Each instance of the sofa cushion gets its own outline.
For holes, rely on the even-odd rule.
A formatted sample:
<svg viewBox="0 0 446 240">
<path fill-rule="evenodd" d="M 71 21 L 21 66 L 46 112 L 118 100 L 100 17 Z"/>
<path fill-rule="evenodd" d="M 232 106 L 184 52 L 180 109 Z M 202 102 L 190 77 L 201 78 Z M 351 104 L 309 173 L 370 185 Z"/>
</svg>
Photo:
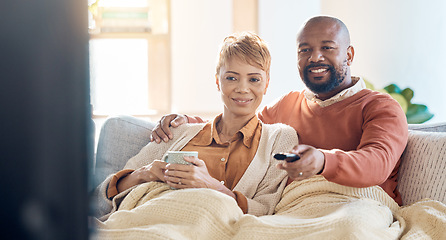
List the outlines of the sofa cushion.
<svg viewBox="0 0 446 240">
<path fill-rule="evenodd" d="M 398 189 L 402 195 L 403 201 L 403 205 L 407 205 L 424 198 L 428 198 L 440 201 L 446 204 L 446 133 L 434 132 L 428 132 L 409 130 L 409 137 L 407 146 L 403 154 L 399 172 L 399 180 Z"/>
<path fill-rule="evenodd" d="M 139 152 L 143 147 L 149 143 L 151 131 L 155 124 L 148 121 L 130 116 L 118 116 L 108 118 L 104 123 L 101 129 L 97 148 L 96 163 L 94 174 L 95 187 L 109 175 L 115 173 L 122 169 L 128 160 Z"/>
</svg>

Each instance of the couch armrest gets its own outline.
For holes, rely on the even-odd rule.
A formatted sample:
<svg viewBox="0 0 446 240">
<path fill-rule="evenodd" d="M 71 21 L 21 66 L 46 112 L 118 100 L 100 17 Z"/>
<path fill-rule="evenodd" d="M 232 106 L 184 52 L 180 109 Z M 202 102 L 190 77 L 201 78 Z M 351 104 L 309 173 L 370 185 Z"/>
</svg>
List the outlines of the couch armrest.
<svg viewBox="0 0 446 240">
<path fill-rule="evenodd" d="M 150 142 L 150 134 L 155 124 L 136 117 L 128 116 L 117 116 L 108 118 L 104 123 L 101 129 L 98 142 L 94 175 L 95 187 L 99 184 L 109 175 L 122 169 L 128 160 L 135 155 L 146 145 Z"/>
<path fill-rule="evenodd" d="M 430 132 L 409 130 L 409 136 L 408 143 L 401 159 L 401 163 L 399 171 L 399 180 L 398 189 L 402 195 L 403 205 L 407 205 L 424 198 L 428 198 L 440 201 L 446 203 L 446 132 Z"/>
</svg>

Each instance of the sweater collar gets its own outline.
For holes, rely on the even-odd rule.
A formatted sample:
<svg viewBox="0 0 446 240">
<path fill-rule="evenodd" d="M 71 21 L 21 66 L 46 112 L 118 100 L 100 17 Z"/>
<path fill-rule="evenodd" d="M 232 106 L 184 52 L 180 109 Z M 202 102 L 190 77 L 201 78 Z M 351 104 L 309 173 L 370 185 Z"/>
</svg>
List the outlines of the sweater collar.
<svg viewBox="0 0 446 240">
<path fill-rule="evenodd" d="M 359 77 L 353 77 L 352 75 L 352 81 L 356 83 L 355 84 L 349 88 L 345 89 L 329 99 L 323 100 L 318 99 L 316 94 L 315 94 L 308 89 L 305 90 L 304 93 L 307 100 L 313 102 L 317 104 L 321 107 L 326 107 L 352 96 L 366 88 L 366 87 L 365 83 L 363 79 Z"/>
<path fill-rule="evenodd" d="M 219 144 L 226 144 L 221 142 L 216 129 L 216 125 L 220 120 L 223 114 L 221 114 L 216 117 L 212 121 L 207 123 L 204 128 L 205 132 L 199 141 L 194 144 L 201 146 L 207 146 L 211 144 L 213 140 Z M 235 140 L 239 138 L 243 138 L 243 143 L 246 147 L 251 148 L 252 140 L 256 130 L 260 123 L 259 119 L 255 115 L 243 128 L 238 131 L 232 140 Z"/>
</svg>

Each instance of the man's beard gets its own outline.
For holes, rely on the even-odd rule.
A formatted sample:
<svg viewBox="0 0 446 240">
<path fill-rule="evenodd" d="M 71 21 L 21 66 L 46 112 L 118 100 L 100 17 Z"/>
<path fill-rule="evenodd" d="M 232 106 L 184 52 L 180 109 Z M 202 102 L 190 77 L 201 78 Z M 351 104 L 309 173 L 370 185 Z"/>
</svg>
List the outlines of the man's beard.
<svg viewBox="0 0 446 240">
<path fill-rule="evenodd" d="M 305 84 L 312 92 L 316 94 L 321 93 L 326 93 L 332 91 L 342 83 L 347 75 L 346 66 L 347 61 L 346 61 L 338 67 L 338 69 L 331 65 L 325 64 L 318 64 L 314 63 L 309 65 L 304 68 L 304 71 L 303 80 Z M 309 69 L 316 67 L 327 67 L 330 72 L 330 79 L 326 82 L 320 84 L 311 82 L 308 76 Z"/>
</svg>

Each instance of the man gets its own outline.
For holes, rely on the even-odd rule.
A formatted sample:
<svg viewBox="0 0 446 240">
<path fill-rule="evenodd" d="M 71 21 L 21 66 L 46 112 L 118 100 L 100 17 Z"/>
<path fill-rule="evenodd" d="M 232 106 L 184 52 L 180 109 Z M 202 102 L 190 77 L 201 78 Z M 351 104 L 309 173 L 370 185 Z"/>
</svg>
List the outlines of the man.
<svg viewBox="0 0 446 240">
<path fill-rule="evenodd" d="M 277 167 L 288 172 L 290 180 L 302 180 L 318 174 L 322 175 L 329 181 L 352 187 L 367 187 L 377 185 L 381 186 L 397 203 L 401 204 L 401 198 L 396 188 L 399 159 L 406 145 L 408 134 L 406 117 L 399 104 L 388 95 L 366 89 L 363 79 L 351 76 L 350 67 L 354 58 L 354 48 L 350 44 L 349 31 L 343 22 L 333 17 L 318 16 L 308 20 L 300 31 L 297 38 L 298 56 L 298 67 L 300 75 L 308 89 L 301 92 L 290 92 L 271 105 L 264 108 L 258 115 L 264 123 L 284 123 L 293 127 L 298 132 L 300 144 L 290 151 L 301 156 L 301 160 L 294 162 L 280 162 Z M 188 117 L 184 115 L 171 114 L 162 118 L 152 133 L 152 139 L 157 142 L 171 138 L 169 126 L 175 127 L 186 122 L 203 121 L 197 117 Z"/>
</svg>

